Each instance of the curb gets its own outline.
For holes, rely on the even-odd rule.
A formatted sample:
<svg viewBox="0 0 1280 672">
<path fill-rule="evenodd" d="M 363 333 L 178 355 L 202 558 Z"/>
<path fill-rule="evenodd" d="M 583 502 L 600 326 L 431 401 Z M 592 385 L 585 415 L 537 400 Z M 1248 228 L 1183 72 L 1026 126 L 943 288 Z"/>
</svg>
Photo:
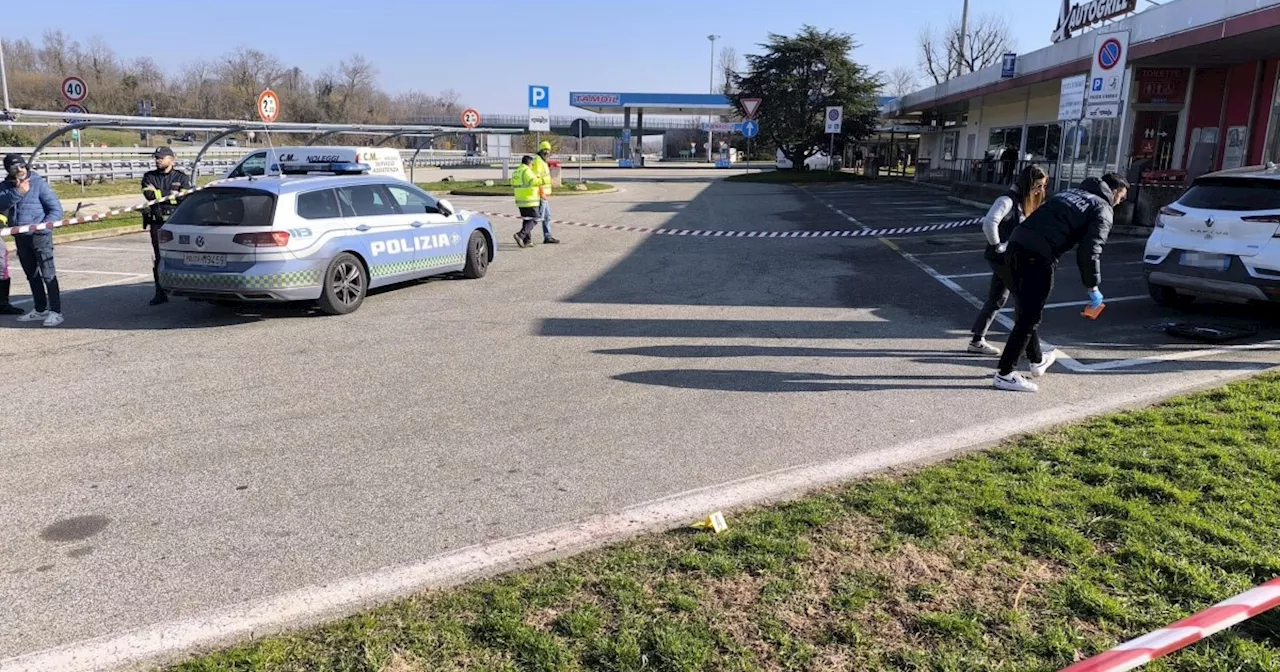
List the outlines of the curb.
<svg viewBox="0 0 1280 672">
<path fill-rule="evenodd" d="M 591 196 L 615 193 L 621 190 L 615 186 L 611 186 L 607 189 L 581 192 L 577 192 L 573 190 L 567 190 L 559 192 L 553 192 L 553 198 L 560 196 Z M 453 196 L 478 197 L 511 198 L 513 194 L 496 194 L 464 190 L 450 191 L 447 194 Z"/>
</svg>

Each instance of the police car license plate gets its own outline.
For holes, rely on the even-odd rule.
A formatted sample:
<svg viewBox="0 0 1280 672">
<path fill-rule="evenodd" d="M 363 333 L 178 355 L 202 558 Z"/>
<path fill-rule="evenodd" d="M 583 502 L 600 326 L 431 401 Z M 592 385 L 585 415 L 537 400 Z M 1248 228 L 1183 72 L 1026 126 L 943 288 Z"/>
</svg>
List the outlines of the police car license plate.
<svg viewBox="0 0 1280 672">
<path fill-rule="evenodd" d="M 189 266 L 222 267 L 226 266 L 226 254 L 198 253 L 184 253 L 184 264 Z"/>
</svg>

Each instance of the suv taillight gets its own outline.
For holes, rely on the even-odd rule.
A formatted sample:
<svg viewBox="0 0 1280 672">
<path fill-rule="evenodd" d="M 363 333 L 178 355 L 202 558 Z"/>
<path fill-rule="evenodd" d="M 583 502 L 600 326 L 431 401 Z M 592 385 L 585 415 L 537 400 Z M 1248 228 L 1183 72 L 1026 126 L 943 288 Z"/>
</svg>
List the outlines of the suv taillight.
<svg viewBox="0 0 1280 672">
<path fill-rule="evenodd" d="M 160 229 L 158 236 L 158 242 L 163 243 L 171 242 L 174 238 L 173 233 L 169 231 L 164 229 Z"/>
<path fill-rule="evenodd" d="M 275 246 L 287 246 L 290 236 L 287 231 L 272 231 L 268 232 L 244 233 L 236 234 L 231 241 L 236 244 L 254 247 Z"/>
<path fill-rule="evenodd" d="M 1164 225 L 1161 217 L 1165 216 L 1174 217 L 1183 217 L 1186 213 L 1169 206 L 1160 208 L 1159 215 L 1156 220 L 1156 227 L 1161 229 Z"/>
</svg>

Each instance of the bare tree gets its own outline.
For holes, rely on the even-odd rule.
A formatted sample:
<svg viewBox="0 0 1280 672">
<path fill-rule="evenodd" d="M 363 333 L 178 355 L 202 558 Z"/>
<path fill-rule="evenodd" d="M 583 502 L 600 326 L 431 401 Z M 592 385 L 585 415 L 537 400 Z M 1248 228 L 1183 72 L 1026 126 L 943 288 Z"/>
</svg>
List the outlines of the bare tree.
<svg viewBox="0 0 1280 672">
<path fill-rule="evenodd" d="M 734 91 L 733 83 L 735 80 L 735 76 L 739 71 L 741 67 L 739 56 L 735 48 L 731 47 L 723 47 L 720 52 L 719 56 L 717 69 L 720 80 L 720 90 L 726 95 L 731 95 Z"/>
<path fill-rule="evenodd" d="M 885 91 L 887 95 L 900 98 L 916 91 L 919 87 L 919 76 L 915 70 L 902 66 L 897 66 L 888 75 L 885 84 Z"/>
<path fill-rule="evenodd" d="M 966 73 L 983 69 L 1000 61 L 1003 54 L 1016 46 L 1008 23 L 1002 16 L 988 14 L 977 17 L 971 22 L 964 44 L 964 52 L 960 53 L 960 21 L 953 19 L 941 34 L 928 27 L 924 28 L 919 35 L 920 62 L 921 69 L 938 84 Z"/>
</svg>

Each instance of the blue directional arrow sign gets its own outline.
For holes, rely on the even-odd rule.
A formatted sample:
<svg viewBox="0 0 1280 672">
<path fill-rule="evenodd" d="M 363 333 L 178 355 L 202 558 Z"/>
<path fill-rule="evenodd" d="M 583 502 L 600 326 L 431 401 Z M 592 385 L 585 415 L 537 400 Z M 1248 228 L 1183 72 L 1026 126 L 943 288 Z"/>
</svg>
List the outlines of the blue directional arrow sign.
<svg viewBox="0 0 1280 672">
<path fill-rule="evenodd" d="M 742 123 L 741 130 L 742 135 L 746 138 L 752 138 L 758 135 L 759 131 L 759 124 L 754 120 L 748 120 Z"/>
</svg>

